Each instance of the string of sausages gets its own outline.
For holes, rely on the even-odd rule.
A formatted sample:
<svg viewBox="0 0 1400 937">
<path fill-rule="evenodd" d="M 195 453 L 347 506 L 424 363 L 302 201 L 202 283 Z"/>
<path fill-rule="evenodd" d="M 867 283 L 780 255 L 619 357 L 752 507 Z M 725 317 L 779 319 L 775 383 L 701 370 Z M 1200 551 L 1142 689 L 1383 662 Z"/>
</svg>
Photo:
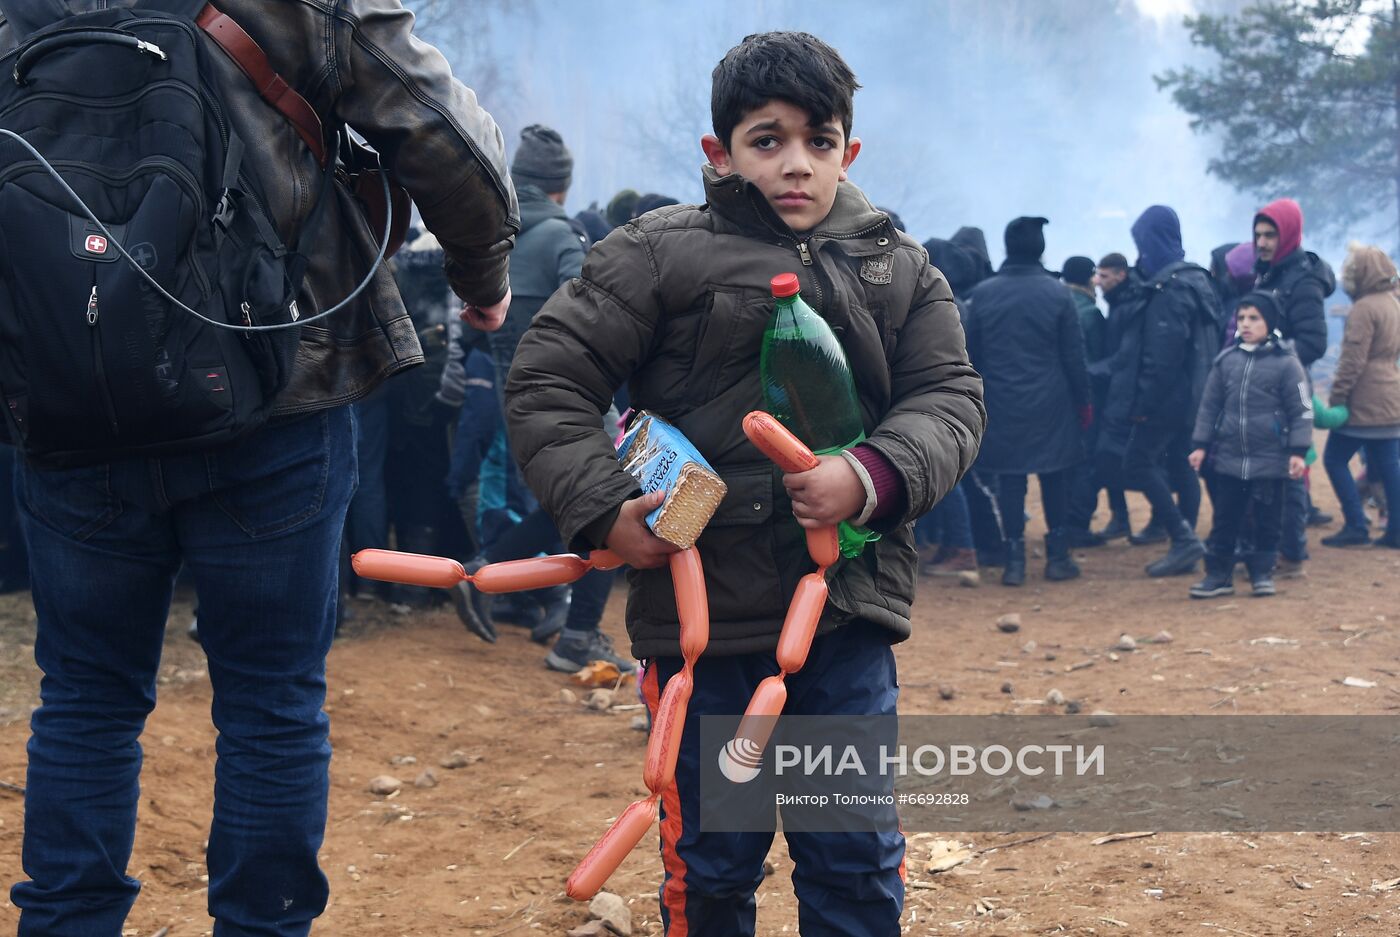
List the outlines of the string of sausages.
<svg viewBox="0 0 1400 937">
<path fill-rule="evenodd" d="M 682 736 L 694 684 L 694 665 L 708 645 L 710 626 L 707 594 L 700 554 L 693 547 L 671 555 L 670 567 L 679 620 L 683 669 L 668 681 L 654 714 L 642 776 L 650 795 L 629 805 L 583 858 L 568 879 L 567 894 L 575 900 L 591 900 L 658 818 L 660 796 L 673 785 Z M 828 594 L 824 572 L 840 558 L 837 528 L 806 529 L 807 548 L 818 569 L 800 579 L 786 614 L 775 655 L 781 672 L 759 682 L 733 739 L 726 744 L 722 769 L 734 781 L 755 777 L 777 719 L 787 702 L 786 676 L 803 668 Z M 622 565 L 620 557 L 608 550 L 595 550 L 586 558 L 571 554 L 531 558 L 490 564 L 469 575 L 455 559 L 367 549 L 352 557 L 353 570 L 363 578 L 450 589 L 465 579 L 481 592 L 498 593 L 530 590 L 574 582 L 592 569 L 609 570 Z M 811 470 L 819 464 L 814 453 L 769 414 L 757 410 L 745 416 L 742 428 L 752 443 L 787 474 Z"/>
</svg>

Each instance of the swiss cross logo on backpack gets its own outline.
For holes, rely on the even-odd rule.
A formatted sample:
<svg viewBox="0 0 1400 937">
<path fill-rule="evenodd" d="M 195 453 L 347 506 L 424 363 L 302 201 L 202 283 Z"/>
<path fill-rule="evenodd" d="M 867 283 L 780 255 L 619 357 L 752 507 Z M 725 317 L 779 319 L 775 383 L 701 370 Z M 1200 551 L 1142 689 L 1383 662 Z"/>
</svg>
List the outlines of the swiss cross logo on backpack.
<svg viewBox="0 0 1400 937">
<path fill-rule="evenodd" d="M 98 255 L 105 255 L 108 249 L 108 241 L 105 237 L 98 235 L 91 235 L 87 237 L 85 244 L 86 250 L 90 253 Z"/>
</svg>

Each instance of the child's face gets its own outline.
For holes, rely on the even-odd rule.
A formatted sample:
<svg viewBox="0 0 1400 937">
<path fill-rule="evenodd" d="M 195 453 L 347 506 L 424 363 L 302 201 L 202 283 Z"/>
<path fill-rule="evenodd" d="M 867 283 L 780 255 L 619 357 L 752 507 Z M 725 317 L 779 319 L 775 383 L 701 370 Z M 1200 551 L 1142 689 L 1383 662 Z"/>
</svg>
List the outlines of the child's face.
<svg viewBox="0 0 1400 937">
<path fill-rule="evenodd" d="M 773 100 L 744 115 L 732 133 L 728 148 L 713 135 L 707 135 L 700 141 L 708 159 L 721 174 L 736 172 L 756 186 L 793 232 L 807 232 L 824 220 L 831 211 L 839 182 L 846 179 L 846 171 L 861 149 L 858 138 L 846 142 L 840 121 L 834 118 L 812 126 L 805 111 L 782 100 Z"/>
<path fill-rule="evenodd" d="M 1260 343 L 1267 339 L 1269 330 L 1267 324 L 1256 307 L 1245 305 L 1239 307 L 1237 314 L 1237 333 L 1243 341 L 1251 343 Z"/>
</svg>

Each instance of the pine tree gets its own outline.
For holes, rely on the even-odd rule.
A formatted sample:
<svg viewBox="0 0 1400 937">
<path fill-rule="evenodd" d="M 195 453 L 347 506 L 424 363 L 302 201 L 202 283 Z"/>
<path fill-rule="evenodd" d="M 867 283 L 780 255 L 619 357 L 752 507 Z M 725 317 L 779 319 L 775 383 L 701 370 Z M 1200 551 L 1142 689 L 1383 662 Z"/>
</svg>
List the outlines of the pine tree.
<svg viewBox="0 0 1400 937">
<path fill-rule="evenodd" d="M 1160 90 L 1169 90 L 1176 104 L 1191 115 L 1194 130 L 1220 134 L 1221 154 L 1209 162 L 1209 171 L 1237 188 L 1265 198 L 1289 195 L 1303 203 L 1311 229 L 1336 230 L 1393 211 L 1400 222 L 1400 0 L 1263 0 L 1233 16 L 1198 15 L 1185 20 L 1193 44 L 1220 57 L 1213 71 L 1187 67 L 1154 77 Z"/>
</svg>

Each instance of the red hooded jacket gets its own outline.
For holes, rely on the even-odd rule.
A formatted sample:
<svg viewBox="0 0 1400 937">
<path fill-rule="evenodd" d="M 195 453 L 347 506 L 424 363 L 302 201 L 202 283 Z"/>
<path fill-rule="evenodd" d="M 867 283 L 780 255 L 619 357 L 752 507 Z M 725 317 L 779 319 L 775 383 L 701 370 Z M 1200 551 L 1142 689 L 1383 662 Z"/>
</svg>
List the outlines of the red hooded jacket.
<svg viewBox="0 0 1400 937">
<path fill-rule="evenodd" d="M 1277 228 L 1279 235 L 1279 242 L 1277 250 L 1270 263 L 1274 266 L 1301 247 L 1303 227 L 1303 212 L 1297 202 L 1289 198 L 1282 198 L 1271 203 L 1259 210 L 1254 219 L 1255 224 L 1262 218 L 1268 221 Z"/>
</svg>

